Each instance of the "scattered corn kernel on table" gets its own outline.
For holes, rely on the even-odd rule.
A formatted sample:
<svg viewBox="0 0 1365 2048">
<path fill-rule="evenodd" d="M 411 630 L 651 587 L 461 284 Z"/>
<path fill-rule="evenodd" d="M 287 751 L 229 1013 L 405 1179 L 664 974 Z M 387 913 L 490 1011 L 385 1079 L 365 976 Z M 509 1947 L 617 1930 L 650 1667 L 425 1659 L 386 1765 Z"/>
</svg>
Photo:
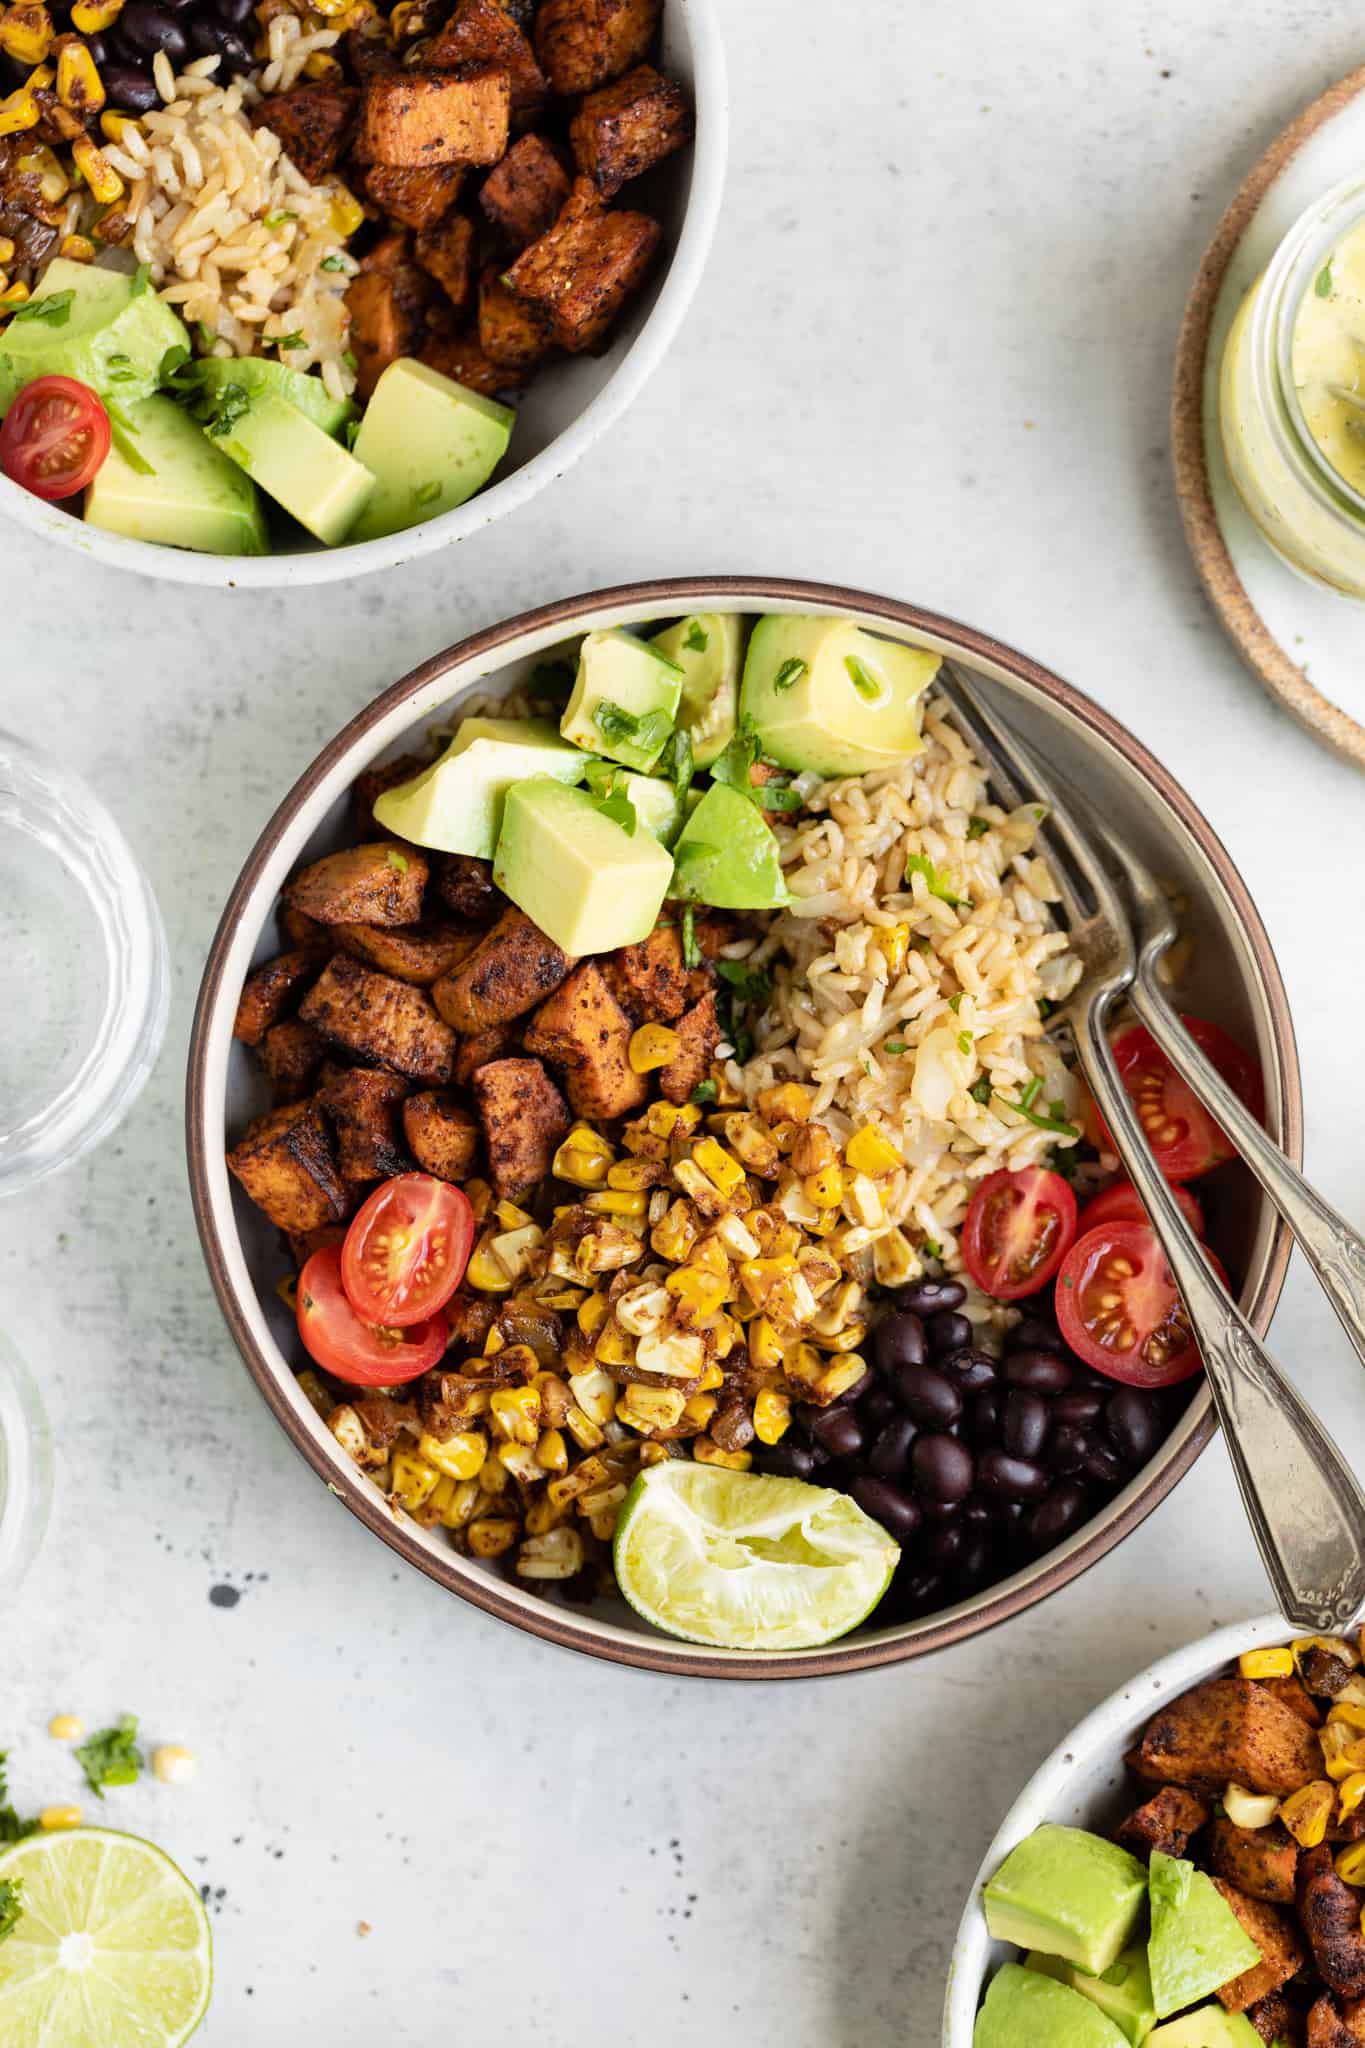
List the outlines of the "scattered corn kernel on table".
<svg viewBox="0 0 1365 2048">
<path fill-rule="evenodd" d="M 218 1953 L 206 2048 L 327 2040 L 330 2048 L 422 2048 L 445 2035 L 492 2048 L 648 2037 L 657 2047 L 932 2048 L 952 1932 L 977 1858 L 1026 1774 L 1081 1713 L 1154 1655 L 1267 1602 L 1220 1445 L 1122 1551 L 1041 1610 L 937 1660 L 829 1683 L 753 1689 L 689 1686 L 578 1660 L 502 1628 L 396 1564 L 296 1461 L 236 1359 L 206 1281 L 183 1184 L 180 1072 L 203 953 L 238 865 L 274 804 L 318 748 L 374 691 L 436 648 L 527 603 L 635 575 L 761 565 L 894 591 L 1001 633 L 1099 696 L 1184 777 L 1241 864 L 1281 958 L 1301 1038 L 1312 1176 L 1348 1215 L 1365 1212 L 1354 1054 L 1365 984 L 1356 910 L 1365 851 L 1360 785 L 1250 686 L 1202 599 L 1182 541 L 1165 448 L 1170 355 L 1189 278 L 1229 191 L 1293 108 L 1362 58 L 1359 29 L 1340 8 L 1160 1 L 1137 19 L 1057 4 L 1006 30 L 985 0 L 934 13 L 868 0 L 855 41 L 838 13 L 759 1 L 725 12 L 736 117 L 729 195 L 713 263 L 675 354 L 609 441 L 528 511 L 449 556 L 324 593 L 200 597 L 95 569 L 7 527 L 0 556 L 0 716 L 68 753 L 112 803 L 153 877 L 171 933 L 172 1027 L 155 1081 L 113 1143 L 0 1215 L 0 1316 L 41 1380 L 54 1427 L 58 1486 L 46 1546 L 9 1614 L 0 1739 L 22 1810 L 88 1797 L 49 1717 L 141 1715 L 147 1743 L 193 1750 L 193 1782 L 112 1789 L 98 1818 L 155 1837 L 207 1891 Z M 1344 1445 L 1365 1451 L 1357 1377 L 1324 1304 L 1296 1268 L 1275 1328 L 1280 1350 Z"/>
</svg>

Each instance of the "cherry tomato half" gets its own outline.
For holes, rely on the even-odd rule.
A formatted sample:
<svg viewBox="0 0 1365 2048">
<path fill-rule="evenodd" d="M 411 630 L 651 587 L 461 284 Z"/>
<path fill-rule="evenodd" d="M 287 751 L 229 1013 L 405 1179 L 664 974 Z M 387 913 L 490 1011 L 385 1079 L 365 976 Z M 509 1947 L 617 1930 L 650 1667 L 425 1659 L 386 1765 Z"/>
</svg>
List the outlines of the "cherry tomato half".
<svg viewBox="0 0 1365 2048">
<path fill-rule="evenodd" d="M 60 500 L 76 494 L 93 479 L 108 455 L 111 439 L 110 419 L 97 394 L 82 382 L 64 376 L 48 375 L 33 380 L 18 393 L 0 426 L 0 469 L 18 485 L 44 500 Z"/>
<path fill-rule="evenodd" d="M 414 1172 L 389 1179 L 368 1197 L 348 1228 L 341 1255 L 342 1282 L 350 1304 L 361 1319 L 389 1327 L 409 1327 L 438 1312 L 455 1292 L 465 1272 L 476 1228 L 471 1204 L 460 1188 L 428 1174 Z"/>
<path fill-rule="evenodd" d="M 305 1265 L 298 1282 L 297 1321 L 300 1336 L 312 1359 L 340 1380 L 359 1385 L 388 1386 L 411 1380 L 436 1365 L 444 1354 L 449 1333 L 444 1316 L 437 1314 L 428 1321 L 400 1330 L 363 1322 L 354 1312 L 343 1290 L 340 1249 L 332 1245 L 315 1252 Z"/>
<path fill-rule="evenodd" d="M 1123 1084 L 1134 1104 L 1163 1174 L 1174 1183 L 1195 1179 L 1235 1155 L 1234 1148 L 1190 1087 L 1177 1075 L 1144 1026 L 1134 1024 L 1114 1041 L 1113 1051 Z M 1264 1114 L 1263 1092 L 1255 1063 L 1219 1026 L 1207 1021 L 1185 1015 L 1182 1022 L 1208 1058 L 1258 1119 Z"/>
<path fill-rule="evenodd" d="M 1127 1384 L 1148 1388 L 1172 1385 L 1199 1371 L 1202 1362 L 1169 1268 L 1153 1231 L 1144 1221 L 1107 1223 L 1076 1239 L 1058 1275 L 1055 1297 L 1058 1324 L 1065 1342 L 1087 1366 Z M 1221 1264 L 1212 1253 L 1205 1253 L 1221 1280 L 1227 1280 Z"/>
<path fill-rule="evenodd" d="M 1000 1300 L 1015 1300 L 1038 1292 L 1053 1276 L 1074 1240 L 1078 1207 L 1071 1187 L 1060 1175 L 1037 1166 L 1016 1171 L 1001 1169 L 984 1180 L 972 1196 L 963 1232 L 963 1256 L 972 1279 L 984 1292 Z"/>
<path fill-rule="evenodd" d="M 1132 1183 L 1125 1179 L 1117 1182 L 1092 1199 L 1081 1211 L 1076 1228 L 1077 1239 L 1103 1224 L 1132 1221 L 1146 1224 L 1148 1216 Z M 1173 1188 L 1179 1205 L 1197 1236 L 1203 1239 L 1205 1235 L 1205 1221 L 1200 1204 L 1187 1188 L 1180 1186 Z"/>
</svg>

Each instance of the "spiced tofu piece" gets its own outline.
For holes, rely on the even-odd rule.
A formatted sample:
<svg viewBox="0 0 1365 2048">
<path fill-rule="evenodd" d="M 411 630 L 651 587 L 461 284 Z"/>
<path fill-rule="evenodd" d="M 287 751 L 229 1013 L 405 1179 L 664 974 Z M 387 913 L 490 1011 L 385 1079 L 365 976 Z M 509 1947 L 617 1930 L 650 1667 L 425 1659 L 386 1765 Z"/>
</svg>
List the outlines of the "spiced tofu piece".
<svg viewBox="0 0 1365 2048">
<path fill-rule="evenodd" d="M 1311 1947 L 1319 1973 L 1327 1985 L 1345 1999 L 1365 1999 L 1365 1936 L 1361 1928 L 1360 1897 L 1336 1872 L 1331 1848 L 1325 1843 L 1300 1855 L 1296 1875 L 1296 1902 L 1299 1921 Z"/>
<path fill-rule="evenodd" d="M 1186 1788 L 1166 1785 L 1152 1798 L 1132 1812 L 1115 1832 L 1115 1838 L 1124 1847 L 1145 1862 L 1155 1850 L 1176 1858 L 1184 1857 L 1190 1840 L 1209 1820 L 1210 1808 Z"/>
<path fill-rule="evenodd" d="M 416 260 L 440 285 L 454 306 L 463 306 L 470 297 L 473 283 L 472 253 L 474 234 L 473 222 L 464 215 L 453 214 L 436 226 L 418 234 L 415 246 Z"/>
<path fill-rule="evenodd" d="M 393 267 L 378 267 L 363 272 L 353 280 L 344 297 L 351 317 L 350 344 L 357 361 L 357 393 L 362 400 L 369 399 L 384 369 L 401 356 L 419 353 L 424 333 L 427 304 L 434 288 L 429 277 L 414 265 L 403 263 Z"/>
<path fill-rule="evenodd" d="M 375 163 L 367 168 L 364 184 L 367 197 L 387 215 L 416 230 L 429 232 L 448 216 L 456 203 L 465 175 L 465 166 L 458 164 L 436 164 L 426 167 L 401 167 Z"/>
<path fill-rule="evenodd" d="M 343 1222 L 331 1222 L 305 1232 L 288 1235 L 289 1252 L 296 1268 L 301 1271 L 309 1259 L 316 1251 L 340 1246 L 344 1241 L 348 1226 Z"/>
<path fill-rule="evenodd" d="M 418 359 L 427 366 L 486 397 L 501 398 L 515 394 L 527 381 L 526 377 L 494 362 L 483 349 L 476 333 L 466 332 L 454 336 L 430 335 L 417 352 Z"/>
<path fill-rule="evenodd" d="M 554 340 L 571 353 L 600 347 L 625 304 L 646 278 L 660 239 L 660 224 L 645 214 L 591 209 L 579 189 L 583 185 L 596 200 L 595 188 L 586 179 L 577 181 L 556 225 L 522 252 L 504 276 L 510 289 L 546 314 Z"/>
<path fill-rule="evenodd" d="M 463 1182 L 472 1173 L 479 1146 L 479 1125 L 471 1112 L 448 1091 L 424 1091 L 409 1096 L 403 1104 L 402 1119 L 408 1147 L 420 1168 L 446 1181 Z"/>
<path fill-rule="evenodd" d="M 334 938 L 344 950 L 382 972 L 418 986 L 429 986 L 466 956 L 476 943 L 476 937 L 448 924 L 434 922 L 406 927 L 385 927 L 359 923 L 347 923 L 333 927 Z"/>
<path fill-rule="evenodd" d="M 362 772 L 352 783 L 351 797 L 358 839 L 371 842 L 384 836 L 374 817 L 374 802 L 381 794 L 423 771 L 428 764 L 424 758 L 415 754 L 401 756 Z"/>
<path fill-rule="evenodd" d="M 346 56 L 355 75 L 364 84 L 374 78 L 392 74 L 401 70 L 401 64 L 384 22 L 377 17 L 369 27 L 347 30 L 343 39 Z"/>
<path fill-rule="evenodd" d="M 292 949 L 308 950 L 324 956 L 331 951 L 332 942 L 326 927 L 305 913 L 282 904 L 279 913 L 280 930 Z"/>
<path fill-rule="evenodd" d="M 1215 1819 L 1209 1834 L 1208 1851 L 1212 1872 L 1248 1895 L 1280 1906 L 1293 1904 L 1299 1845 L 1279 1821 L 1255 1830 L 1240 1828 L 1224 1815 Z"/>
<path fill-rule="evenodd" d="M 689 102 L 679 87 L 646 64 L 586 97 L 570 125 L 569 134 L 577 166 L 604 197 L 613 197 L 629 179 L 643 174 L 692 139 L 693 119 Z"/>
<path fill-rule="evenodd" d="M 1140 1744 L 1144 1768 L 1164 1781 L 1216 1792 L 1230 1780 L 1258 1793 L 1273 1793 L 1283 1798 L 1321 1774 L 1321 1753 L 1313 1732 L 1300 1717 L 1255 1682 L 1237 1676 L 1209 1681 L 1178 1698 L 1151 1721 Z"/>
<path fill-rule="evenodd" d="M 337 166 L 356 115 L 360 95 L 354 87 L 321 83 L 300 83 L 283 92 L 263 99 L 250 114 L 254 125 L 268 127 L 279 137 L 285 154 L 308 182 L 316 183 Z"/>
<path fill-rule="evenodd" d="M 507 907 L 507 899 L 493 881 L 492 862 L 461 854 L 438 854 L 434 866 L 435 889 L 443 904 L 459 918 L 476 925 L 490 925 Z"/>
<path fill-rule="evenodd" d="M 1302 2042 L 1304 2048 L 1361 2048 L 1365 2041 L 1365 1999 L 1340 2002 L 1330 1990 L 1317 1999 L 1307 2016 L 1305 2033 L 1302 2016 L 1295 2013 L 1281 1993 L 1248 2012 L 1247 2016 L 1265 2042 L 1291 2048 Z"/>
<path fill-rule="evenodd" d="M 490 1182 L 498 1196 L 518 1201 L 549 1175 L 554 1155 L 572 1122 L 566 1103 L 538 1059 L 506 1058 L 483 1065 L 473 1077 L 473 1087 L 482 1121 Z"/>
<path fill-rule="evenodd" d="M 312 1026 L 296 1018 L 285 1018 L 266 1032 L 260 1047 L 263 1066 L 272 1086 L 273 1099 L 277 1105 L 295 1103 L 307 1095 L 324 1057 L 325 1043 Z"/>
<path fill-rule="evenodd" d="M 650 49 L 662 11 L 662 0 L 542 0 L 535 17 L 533 38 L 536 55 L 555 93 L 570 97 L 591 92 L 640 63 Z"/>
<path fill-rule="evenodd" d="M 306 947 L 279 954 L 251 971 L 243 986 L 234 1019 L 233 1036 L 243 1043 L 254 1046 L 261 1044 L 267 1032 L 290 1010 L 319 970 L 320 960 L 316 950 Z"/>
<path fill-rule="evenodd" d="M 642 1106 L 649 1094 L 647 1078 L 632 1071 L 628 1057 L 632 1023 L 615 998 L 600 967 L 591 960 L 580 965 L 536 1013 L 524 1036 L 525 1049 L 564 1071 L 569 1102 L 576 1117 L 608 1121 L 627 1115 Z"/>
<path fill-rule="evenodd" d="M 435 984 L 432 992 L 436 1007 L 446 1022 L 465 1035 L 475 1035 L 511 1021 L 550 995 L 567 977 L 573 963 L 520 909 L 510 905 L 466 960 Z"/>
<path fill-rule="evenodd" d="M 384 1065 L 427 1085 L 444 1085 L 450 1077 L 455 1045 L 455 1035 L 437 1013 L 426 991 L 364 967 L 343 953 L 336 955 L 308 995 L 300 1014 L 332 1043 L 341 1046 L 363 1061 Z"/>
<path fill-rule="evenodd" d="M 510 84 L 510 127 L 517 132 L 535 123 L 544 109 L 548 96 L 546 80 L 527 37 L 499 0 L 459 0 L 443 28 L 430 40 L 423 57 L 423 67 L 438 71 L 472 65 L 497 66 L 507 72 Z"/>
<path fill-rule="evenodd" d="M 341 1176 L 348 1182 L 362 1182 L 391 1177 L 406 1170 L 409 1163 L 401 1140 L 398 1110 L 411 1085 L 404 1077 L 376 1069 L 350 1068 L 331 1073 L 316 1098 L 335 1128 Z"/>
<path fill-rule="evenodd" d="M 327 925 L 359 923 L 402 927 L 419 922 L 428 869 L 425 857 L 411 847 L 383 841 L 334 852 L 303 870 L 285 887 L 285 901 Z"/>
<path fill-rule="evenodd" d="M 1277 1676 L 1257 1680 L 1261 1686 L 1294 1712 L 1312 1728 L 1321 1727 L 1325 1718 L 1325 1712 L 1312 1697 L 1298 1676 Z"/>
<path fill-rule="evenodd" d="M 550 230 L 559 216 L 571 190 L 571 178 L 555 148 L 540 135 L 525 135 L 513 144 L 501 162 L 485 178 L 479 194 L 480 205 L 489 221 L 517 248 L 524 248 Z"/>
<path fill-rule="evenodd" d="M 685 966 L 680 931 L 676 925 L 659 925 L 644 941 L 621 948 L 610 957 L 610 970 L 627 1008 L 643 1021 L 671 1023 L 680 1017 L 692 999 L 691 984 L 693 971 Z"/>
<path fill-rule="evenodd" d="M 493 362 L 517 375 L 527 375 L 545 357 L 551 346 L 549 319 L 535 306 L 514 294 L 503 282 L 495 266 L 485 270 L 480 282 L 478 306 L 478 330 L 481 349 Z"/>
<path fill-rule="evenodd" d="M 660 1091 L 668 1101 L 680 1105 L 689 1101 L 695 1090 L 706 1077 L 721 1036 L 714 990 L 709 991 L 680 1018 L 675 1026 L 679 1039 L 679 1046 L 672 1060 L 658 1072 Z"/>
<path fill-rule="evenodd" d="M 469 1087 L 475 1073 L 485 1064 L 503 1057 L 515 1048 L 515 1040 L 509 1031 L 499 1026 L 486 1031 L 457 1039 L 451 1079 L 457 1086 Z"/>
<path fill-rule="evenodd" d="M 1222 1878 L 1216 1877 L 1212 1881 L 1239 1921 L 1244 1931 L 1261 1951 L 1261 1961 L 1218 1989 L 1216 1995 L 1226 2011 L 1239 2012 L 1276 1992 L 1302 1968 L 1307 1958 L 1306 1948 L 1293 1921 L 1274 1906 L 1245 1894 Z"/>
<path fill-rule="evenodd" d="M 493 165 L 505 154 L 509 135 L 510 85 L 508 70 L 495 65 L 469 67 L 459 73 L 444 71 L 408 71 L 371 80 L 364 89 L 358 142 L 369 162 L 422 169 L 439 164 Z"/>
<path fill-rule="evenodd" d="M 324 1117 L 315 1101 L 307 1100 L 284 1106 L 252 1124 L 243 1140 L 227 1154 L 227 1165 L 246 1192 L 278 1228 L 294 1236 L 340 1220 L 347 1213 L 348 1193 L 337 1171 Z"/>
</svg>

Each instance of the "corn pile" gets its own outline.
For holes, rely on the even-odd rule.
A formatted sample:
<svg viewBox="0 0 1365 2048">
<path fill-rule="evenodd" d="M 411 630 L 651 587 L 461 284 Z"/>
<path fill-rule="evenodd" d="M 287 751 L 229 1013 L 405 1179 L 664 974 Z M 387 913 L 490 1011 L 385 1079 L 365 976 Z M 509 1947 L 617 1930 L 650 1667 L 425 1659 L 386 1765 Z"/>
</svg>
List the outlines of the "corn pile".
<svg viewBox="0 0 1365 2048">
<path fill-rule="evenodd" d="M 1305 1785 L 1282 1801 L 1271 1795 L 1257 1796 L 1236 1785 L 1227 1786 L 1222 1804 L 1235 1825 L 1257 1830 L 1278 1819 L 1304 1850 L 1318 1847 L 1332 1830 L 1352 1823 L 1365 1804 L 1365 1683 L 1358 1649 L 1342 1637 L 1309 1637 L 1287 1646 L 1245 1652 L 1239 1659 L 1240 1676 L 1256 1681 L 1300 1677 L 1310 1693 L 1332 1698 L 1325 1722 L 1316 1732 L 1323 1756 L 1324 1776 Z M 1335 1854 L 1335 1869 L 1345 1883 L 1365 1890 L 1365 1839 L 1351 1840 Z"/>
<path fill-rule="evenodd" d="M 582 1197 L 557 1207 L 547 1228 L 476 1181 L 466 1187 L 482 1227 L 454 1308 L 456 1334 L 445 1362 L 410 1394 L 359 1396 L 334 1409 L 316 1374 L 300 1376 L 343 1448 L 417 1522 L 449 1528 L 457 1548 L 485 1560 L 515 1551 L 515 1572 L 526 1580 L 568 1580 L 604 1557 L 630 1484 L 642 1466 L 672 1455 L 747 1470 L 757 1446 L 778 1444 L 798 1402 L 827 1407 L 863 1379 L 866 1284 L 900 1284 L 918 1270 L 914 1251 L 898 1230 L 873 1236 L 883 1217 L 878 1182 L 900 1163 L 893 1146 L 870 1126 L 853 1133 L 841 1157 L 829 1132 L 810 1119 L 810 1092 L 791 1081 L 764 1091 L 752 1110 L 719 1099 L 714 1110 L 657 1101 L 623 1129 L 620 1152 L 591 1124 L 577 1123 L 557 1150 L 553 1173 Z M 481 1348 L 450 1369 L 472 1315 L 482 1324 Z M 641 1060 L 658 1048 L 631 1047 Z"/>
</svg>

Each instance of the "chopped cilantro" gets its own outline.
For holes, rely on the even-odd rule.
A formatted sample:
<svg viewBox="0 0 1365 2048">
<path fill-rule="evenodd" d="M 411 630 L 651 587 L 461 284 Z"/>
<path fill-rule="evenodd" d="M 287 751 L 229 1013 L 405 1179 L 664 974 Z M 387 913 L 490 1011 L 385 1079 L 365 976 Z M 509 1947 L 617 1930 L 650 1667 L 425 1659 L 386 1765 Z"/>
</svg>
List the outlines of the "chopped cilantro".
<svg viewBox="0 0 1365 2048">
<path fill-rule="evenodd" d="M 756 787 L 753 792 L 755 800 L 761 809 L 782 812 L 790 812 L 800 808 L 802 800 L 798 792 L 785 784 L 774 781 Z"/>
<path fill-rule="evenodd" d="M 956 1042 L 959 1053 L 965 1057 L 971 1053 L 974 1042 L 973 1034 L 965 1029 L 958 1032 Z"/>
<path fill-rule="evenodd" d="M 705 652 L 709 643 L 709 637 L 706 631 L 697 620 L 693 619 L 681 644 L 690 651 Z"/>
<path fill-rule="evenodd" d="M 13 1931 L 23 1912 L 23 1879 L 0 1879 L 0 1942 L 4 1941 Z"/>
<path fill-rule="evenodd" d="M 884 1042 L 884 1051 L 889 1055 L 893 1056 L 905 1053 L 908 1049 L 908 1042 L 902 1039 L 889 1039 Z"/>
<path fill-rule="evenodd" d="M 266 338 L 280 351 L 292 351 L 306 348 L 307 344 L 301 332 L 295 331 L 284 335 Z"/>
<path fill-rule="evenodd" d="M 594 722 L 608 743 L 629 742 L 643 753 L 658 756 L 672 729 L 672 724 L 666 713 L 660 710 L 636 715 L 610 700 L 603 700 L 594 710 Z"/>
<path fill-rule="evenodd" d="M 434 502 L 441 494 L 442 486 L 439 481 L 432 479 L 414 487 L 412 495 L 416 503 L 424 505 Z"/>
<path fill-rule="evenodd" d="M 656 764 L 656 772 L 671 783 L 679 800 L 690 786 L 694 771 L 694 753 L 691 735 L 685 728 L 679 727 L 674 729 Z"/>
<path fill-rule="evenodd" d="M 22 1820 L 9 1802 L 6 1769 L 6 1752 L 0 1750 L 0 1845 L 7 1846 L 24 1839 L 38 1831 L 39 1823 L 36 1819 Z"/>
<path fill-rule="evenodd" d="M 760 737 L 751 725 L 745 725 L 734 735 L 721 755 L 710 767 L 713 779 L 736 789 L 761 809 L 784 812 L 800 808 L 801 799 L 797 792 L 788 788 L 786 778 L 755 784 L 752 772 L 762 759 Z"/>
<path fill-rule="evenodd" d="M 990 823 L 987 819 L 974 815 L 969 821 L 966 834 L 968 841 L 974 841 L 984 837 L 990 829 Z"/>
<path fill-rule="evenodd" d="M 135 1742 L 138 1724 L 136 1716 L 124 1714 L 115 1726 L 97 1732 L 75 1752 L 91 1790 L 102 1800 L 105 1786 L 121 1786 L 136 1783 L 144 1762 Z"/>
<path fill-rule="evenodd" d="M 971 908 L 970 903 L 953 890 L 946 879 L 940 875 L 932 862 L 925 855 L 911 854 L 906 857 L 905 878 L 907 884 L 916 873 L 923 877 L 929 894 L 952 907 Z"/>
<path fill-rule="evenodd" d="M 926 1237 L 922 1242 L 921 1249 L 929 1257 L 936 1260 L 941 1260 L 943 1253 L 943 1246 L 936 1241 Z"/>
<path fill-rule="evenodd" d="M 955 1014 L 959 1013 L 963 997 L 961 991 L 948 999 L 948 1007 Z"/>
<path fill-rule="evenodd" d="M 774 692 L 784 693 L 792 688 L 808 672 L 808 665 L 802 658 L 792 657 L 784 661 L 776 672 L 773 683 Z"/>
<path fill-rule="evenodd" d="M 151 272 L 149 264 L 145 263 L 139 265 L 133 277 L 131 289 L 131 296 L 135 298 L 144 294 L 148 289 L 150 285 Z"/>
<path fill-rule="evenodd" d="M 297 221 L 299 217 L 297 212 L 286 209 L 277 209 L 264 216 L 264 224 L 267 229 L 273 229 L 284 224 Z"/>
<path fill-rule="evenodd" d="M 858 694 L 869 702 L 877 702 L 883 694 L 882 687 L 861 659 L 854 655 L 845 656 L 845 667 Z"/>
<path fill-rule="evenodd" d="M 614 763 L 594 758 L 588 761 L 585 768 L 585 782 L 598 812 L 620 826 L 633 837 L 637 829 L 638 816 L 626 784 L 624 771 Z"/>
<path fill-rule="evenodd" d="M 409 871 L 410 864 L 407 856 L 396 848 L 390 847 L 385 849 L 385 856 L 387 864 L 398 873 L 405 874 Z"/>
<path fill-rule="evenodd" d="M 1317 276 L 1314 288 L 1316 296 L 1324 299 L 1330 296 L 1333 288 L 1332 267 L 1332 261 L 1330 257 Z"/>
<path fill-rule="evenodd" d="M 715 1079 L 707 1079 L 699 1083 L 692 1093 L 690 1100 L 693 1104 L 702 1105 L 713 1103 L 717 1100 L 718 1092 L 718 1087 Z"/>
<path fill-rule="evenodd" d="M 690 901 L 683 906 L 681 925 L 681 940 L 684 965 L 691 970 L 701 964 L 703 956 L 695 935 L 695 907 Z"/>
<path fill-rule="evenodd" d="M 751 1056 L 755 1044 L 749 1018 L 751 1010 L 762 1010 L 771 989 L 770 977 L 760 969 L 753 969 L 743 962 L 718 960 L 715 964 L 717 973 L 726 986 L 718 996 L 718 1013 L 723 1035 L 734 1046 L 734 1056 L 742 1063 Z"/>
<path fill-rule="evenodd" d="M 251 400 L 247 389 L 239 383 L 229 382 L 222 386 L 217 395 L 208 429 L 211 435 L 218 438 L 225 437 L 245 414 L 250 410 Z"/>
<path fill-rule="evenodd" d="M 989 1103 L 992 1093 L 992 1087 L 987 1077 L 982 1076 L 974 1083 L 969 1091 L 972 1098 L 981 1105 L 985 1106 Z"/>
<path fill-rule="evenodd" d="M 719 960 L 715 963 L 717 973 L 733 989 L 738 1000 L 745 1004 L 763 1005 L 771 992 L 771 978 L 764 970 L 751 968 L 746 962 Z"/>
<path fill-rule="evenodd" d="M 190 361 L 190 350 L 184 344 L 175 344 L 168 348 L 164 353 L 159 366 L 158 375 L 159 382 L 164 383 L 170 382 L 181 368 Z M 126 361 L 127 357 L 119 360 Z"/>
<path fill-rule="evenodd" d="M 338 254 L 331 254 L 320 261 L 319 270 L 330 273 L 343 272 L 346 268 L 345 258 Z"/>
<path fill-rule="evenodd" d="M 66 289 L 41 298 L 28 300 L 13 313 L 11 325 L 22 321 L 41 322 L 54 327 L 64 326 L 68 323 L 75 296 L 75 289 Z"/>
</svg>

